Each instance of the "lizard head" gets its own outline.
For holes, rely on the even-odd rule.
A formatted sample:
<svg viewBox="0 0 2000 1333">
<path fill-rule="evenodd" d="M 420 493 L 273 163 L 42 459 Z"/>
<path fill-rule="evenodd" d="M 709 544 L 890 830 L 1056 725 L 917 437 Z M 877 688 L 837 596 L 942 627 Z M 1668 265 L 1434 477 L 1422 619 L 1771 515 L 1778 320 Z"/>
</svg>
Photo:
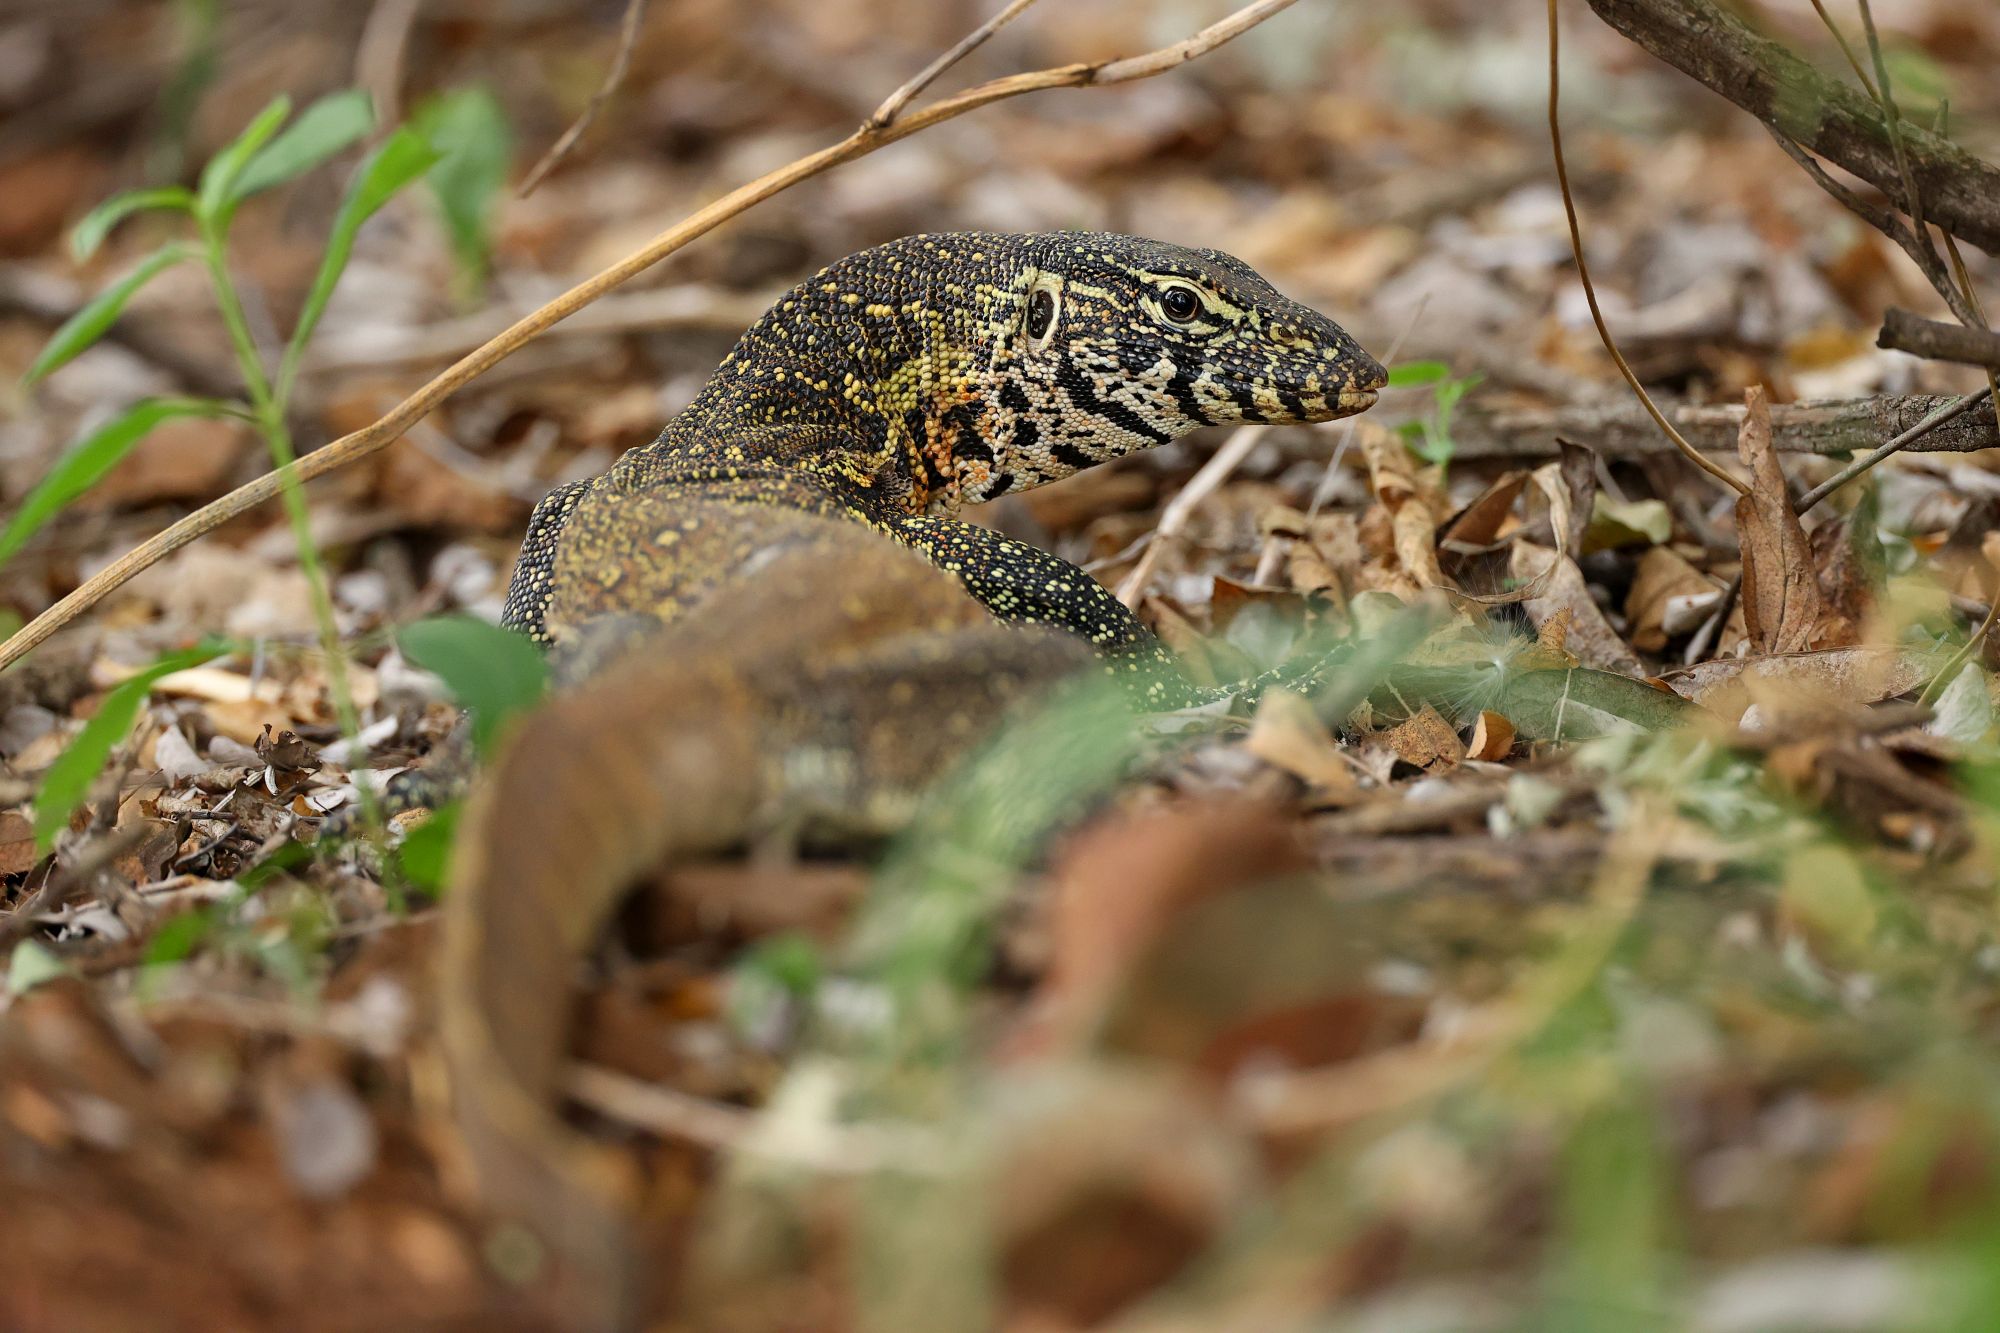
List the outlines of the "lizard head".
<svg viewBox="0 0 2000 1333">
<path fill-rule="evenodd" d="M 1048 481 L 1114 457 L 1172 440 L 1200 426 L 1221 423 L 1308 423 L 1349 416 L 1372 406 L 1387 377 L 1381 366 L 1332 320 L 1284 296 L 1241 260 L 1219 252 L 1106 233 L 1052 233 L 1032 239 L 1003 306 L 986 384 L 985 439 L 993 454 L 990 473 L 966 486 L 966 498 L 984 498 Z"/>
</svg>

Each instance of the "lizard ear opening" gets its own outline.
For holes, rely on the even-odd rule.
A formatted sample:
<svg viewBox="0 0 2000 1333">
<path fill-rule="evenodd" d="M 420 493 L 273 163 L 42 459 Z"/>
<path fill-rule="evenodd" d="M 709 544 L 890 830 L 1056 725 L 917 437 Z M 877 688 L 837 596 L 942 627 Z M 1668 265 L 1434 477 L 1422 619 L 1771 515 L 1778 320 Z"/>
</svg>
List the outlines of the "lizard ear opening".
<svg viewBox="0 0 2000 1333">
<path fill-rule="evenodd" d="M 1062 305 L 1062 288 L 1060 280 L 1050 277 L 1041 277 L 1030 289 L 1025 315 L 1024 328 L 1031 351 L 1042 351 L 1049 345 L 1061 321 Z"/>
</svg>

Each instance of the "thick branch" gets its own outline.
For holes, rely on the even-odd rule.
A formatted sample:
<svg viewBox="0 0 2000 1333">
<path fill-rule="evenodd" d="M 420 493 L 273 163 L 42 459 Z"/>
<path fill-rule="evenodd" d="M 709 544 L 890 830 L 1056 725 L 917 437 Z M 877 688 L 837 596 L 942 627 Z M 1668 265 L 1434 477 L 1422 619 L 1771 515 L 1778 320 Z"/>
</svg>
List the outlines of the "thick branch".
<svg viewBox="0 0 2000 1333">
<path fill-rule="evenodd" d="M 1880 113 L 1864 94 L 1824 75 L 1782 45 L 1758 34 L 1708 0 L 1587 0 L 1593 10 L 1613 28 L 1788 137 L 1899 200 L 1906 195 L 1894 148 Z M 1929 222 L 1992 253 L 2000 254 L 2000 168 L 1969 154 L 1949 140 L 1905 122 L 1900 131 Z"/>
<path fill-rule="evenodd" d="M 1637 403 L 1621 400 L 1551 409 L 1463 410 L 1452 424 L 1458 458 L 1558 456 L 1557 435 L 1583 443 L 1609 458 L 1672 453 L 1672 448 Z M 1775 449 L 1784 452 L 1828 455 L 1875 450 L 1884 440 L 1898 437 L 1954 398 L 1914 395 L 1771 406 Z M 1668 416 L 1696 448 L 1725 456 L 1733 452 L 1745 409 L 1739 404 L 1662 406 Z M 1991 412 L 1966 412 L 1933 428 L 1907 446 L 1910 452 L 1965 452 L 2000 447 L 2000 431 Z"/>
<path fill-rule="evenodd" d="M 1926 319 L 1900 309 L 1892 308 L 1886 312 L 1877 343 L 1879 347 L 1907 352 L 1928 359 L 2000 370 L 2000 335 L 1990 331 Z"/>
</svg>

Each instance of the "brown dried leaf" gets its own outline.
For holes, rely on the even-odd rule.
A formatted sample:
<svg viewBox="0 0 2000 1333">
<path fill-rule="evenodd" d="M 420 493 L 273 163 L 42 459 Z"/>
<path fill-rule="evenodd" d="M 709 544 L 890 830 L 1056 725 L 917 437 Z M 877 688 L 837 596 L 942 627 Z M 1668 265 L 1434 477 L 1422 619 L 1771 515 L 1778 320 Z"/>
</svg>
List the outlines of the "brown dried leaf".
<svg viewBox="0 0 2000 1333">
<path fill-rule="evenodd" d="M 1566 542 L 1566 550 L 1573 553 L 1582 552 L 1584 536 L 1593 514 L 1597 490 L 1597 476 L 1594 450 L 1566 439 L 1557 438 L 1561 454 L 1559 472 L 1568 501 L 1568 522 L 1566 528 L 1557 530 L 1555 536 L 1559 543 Z"/>
<path fill-rule="evenodd" d="M 1412 457 L 1401 436 L 1373 421 L 1362 419 L 1353 424 L 1369 473 L 1370 487 L 1379 502 L 1392 514 L 1420 492 L 1413 471 Z"/>
<path fill-rule="evenodd" d="M 1642 662 L 1608 621 L 1590 593 L 1586 580 L 1572 559 L 1531 543 L 1519 542 L 1513 549 L 1510 571 L 1514 578 L 1532 583 L 1540 579 L 1546 585 L 1522 604 L 1531 621 L 1544 632 L 1559 615 L 1568 617 L 1560 646 L 1586 666 L 1639 678 L 1647 674 Z"/>
<path fill-rule="evenodd" d="M 1402 570 L 1420 589 L 1456 586 L 1448 584 L 1438 562 L 1434 543 L 1435 519 L 1426 506 L 1413 498 L 1393 510 L 1391 517 L 1395 553 Z"/>
<path fill-rule="evenodd" d="M 1397 725 L 1387 733 L 1387 741 L 1401 760 L 1418 768 L 1452 767 L 1465 757 L 1465 749 L 1455 730 L 1432 705 L 1426 704 L 1422 710 Z"/>
<path fill-rule="evenodd" d="M 1232 801 L 1156 810 L 1086 829 L 1064 849 L 1055 870 L 1048 922 L 1050 962 L 1037 1012 L 1011 1045 L 1015 1054 L 1028 1055 L 1059 1047 L 1092 1029 L 1135 959 L 1148 949 L 1164 922 L 1195 901 L 1303 866 L 1305 857 L 1293 823 L 1260 804 Z"/>
<path fill-rule="evenodd" d="M 32 868 L 36 861 L 35 841 L 32 823 L 23 815 L 17 812 L 0 813 L 0 875 L 10 875 L 23 873 Z"/>
<path fill-rule="evenodd" d="M 1504 758 L 1512 751 L 1516 733 L 1512 723 L 1501 714 L 1483 710 L 1479 715 L 1467 748 L 1467 758 L 1495 763 Z"/>
<path fill-rule="evenodd" d="M 1719 585 L 1668 546 L 1650 547 L 1640 558 L 1625 607 L 1633 645 L 1644 652 L 1659 652 L 1671 638 L 1692 631 L 1712 610 L 1723 594 Z"/>
<path fill-rule="evenodd" d="M 1337 604 L 1344 601 L 1339 577 L 1314 545 L 1306 541 L 1293 541 L 1286 554 L 1286 577 L 1291 586 L 1299 591 L 1330 596 Z"/>
<path fill-rule="evenodd" d="M 1736 514 L 1743 565 L 1743 605 L 1753 650 L 1761 654 L 1798 652 L 1812 646 L 1824 609 L 1808 540 L 1791 505 L 1784 474 L 1773 450 L 1768 399 L 1761 386 L 1751 386 L 1745 393 L 1747 413 L 1739 435 L 1739 456 L 1751 471 L 1751 491 L 1737 501 Z"/>
<path fill-rule="evenodd" d="M 309 743 L 289 729 L 278 731 L 274 738 L 272 727 L 267 723 L 254 745 L 257 753 L 264 762 L 280 772 L 291 772 L 317 768 L 319 763 L 317 753 Z"/>
<path fill-rule="evenodd" d="M 1267 763 L 1297 777 L 1316 788 L 1338 793 L 1349 793 L 1357 786 L 1353 770 L 1342 758 L 1332 736 L 1306 699 L 1283 689 L 1271 689 L 1262 694 L 1244 749 Z"/>
<path fill-rule="evenodd" d="M 1438 536 L 1438 543 L 1441 548 L 1474 551 L 1489 546 L 1498 539 L 1517 499 L 1529 478 L 1527 471 L 1509 471 L 1496 480 L 1481 494 L 1445 523 Z"/>
<path fill-rule="evenodd" d="M 1575 567 L 1568 559 L 1568 532 L 1573 525 L 1570 495 L 1560 471 L 1561 463 L 1552 463 L 1535 470 L 1531 478 L 1549 502 L 1551 528 L 1557 543 L 1556 560 L 1541 564 L 1538 572 L 1510 592 L 1490 595 L 1466 595 L 1469 600 L 1484 605 L 1499 606 L 1531 601 L 1543 594 L 1552 580 L 1561 576 L 1561 566 Z"/>
<path fill-rule="evenodd" d="M 1569 632 L 1574 622 L 1574 609 L 1569 606 L 1563 606 L 1538 626 L 1537 646 L 1550 653 L 1567 654 Z"/>
<path fill-rule="evenodd" d="M 1872 704 L 1919 688 L 1939 663 L 1932 656 L 1889 647 L 1855 646 L 1758 658 L 1720 659 L 1669 673 L 1662 678 L 1677 694 L 1733 719 L 1754 700 L 1786 697 L 1809 704 Z"/>
</svg>

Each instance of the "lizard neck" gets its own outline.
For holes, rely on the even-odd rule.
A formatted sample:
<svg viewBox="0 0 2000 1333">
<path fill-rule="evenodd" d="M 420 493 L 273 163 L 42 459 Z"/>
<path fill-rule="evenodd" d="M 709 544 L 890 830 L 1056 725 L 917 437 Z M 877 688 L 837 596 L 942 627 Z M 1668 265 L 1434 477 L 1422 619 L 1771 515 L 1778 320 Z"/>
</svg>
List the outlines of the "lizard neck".
<svg viewBox="0 0 2000 1333">
<path fill-rule="evenodd" d="M 987 233 L 954 233 L 912 237 L 841 260 L 791 291 L 749 329 L 698 396 L 646 451 L 653 466 L 775 466 L 807 471 L 875 507 L 906 513 L 952 513 L 964 500 L 985 498 L 994 474 L 993 430 L 999 409 L 990 390 L 994 346 L 1019 319 L 1027 261 L 1025 238 Z"/>
</svg>

